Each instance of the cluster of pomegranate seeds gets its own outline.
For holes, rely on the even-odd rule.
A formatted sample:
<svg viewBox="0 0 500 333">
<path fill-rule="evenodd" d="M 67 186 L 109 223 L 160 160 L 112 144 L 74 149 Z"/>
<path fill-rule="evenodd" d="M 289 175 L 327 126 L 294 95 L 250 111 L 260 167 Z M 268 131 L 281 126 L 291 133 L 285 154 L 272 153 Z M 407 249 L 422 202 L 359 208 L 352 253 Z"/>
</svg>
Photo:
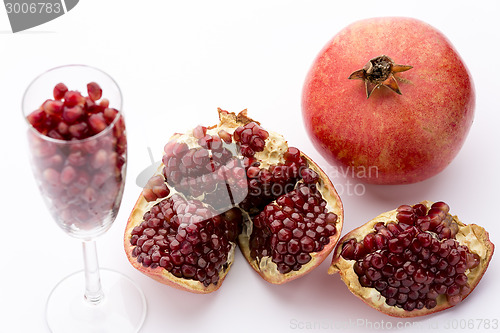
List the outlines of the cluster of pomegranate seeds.
<svg viewBox="0 0 500 333">
<path fill-rule="evenodd" d="M 334 213 L 328 212 L 327 205 L 315 185 L 299 183 L 296 189 L 278 198 L 276 202 L 266 206 L 264 210 L 253 219 L 253 230 L 250 240 L 251 257 L 259 259 L 265 257 L 271 257 L 276 264 L 280 273 L 285 274 L 293 270 L 297 271 L 312 259 L 310 253 L 322 251 L 324 246 L 330 242 L 329 237 L 335 234 L 336 230 L 335 225 L 337 217 Z"/>
<path fill-rule="evenodd" d="M 233 134 L 234 140 L 239 143 L 239 146 L 241 154 L 246 157 L 252 157 L 256 152 L 260 152 L 264 150 L 265 146 L 265 140 L 269 137 L 269 133 L 263 128 L 255 122 L 251 122 L 243 126 L 238 127 Z"/>
<path fill-rule="evenodd" d="M 100 100 L 102 96 L 102 90 L 97 83 L 92 82 L 87 85 L 88 96 L 84 97 L 80 92 L 68 90 L 64 83 L 60 83 L 55 86 L 53 91 L 54 99 L 48 99 L 36 110 L 27 116 L 28 120 L 37 131 L 52 138 L 61 140 L 84 139 L 92 136 L 104 130 L 115 118 L 118 113 L 117 109 L 109 108 L 109 101 L 105 99 Z"/>
<path fill-rule="evenodd" d="M 175 277 L 197 280 L 207 286 L 218 283 L 221 270 L 226 270 L 229 251 L 239 232 L 239 226 L 241 222 L 241 214 L 236 208 L 219 215 L 209 206 L 197 200 L 187 200 L 176 193 L 170 197 L 161 201 L 154 206 L 144 215 L 142 223 L 133 229 L 130 243 L 134 248 L 132 254 L 143 266 L 152 268 L 161 267 L 172 273 Z"/>
<path fill-rule="evenodd" d="M 46 136 L 67 142 L 45 140 L 35 135 L 29 135 L 29 142 L 32 148 L 35 174 L 47 196 L 51 201 L 57 216 L 62 219 L 64 225 L 82 229 L 91 228 L 96 222 L 102 222 L 116 204 L 117 195 L 122 185 L 126 156 L 127 142 L 123 117 L 118 120 L 112 130 L 95 138 L 80 142 L 74 142 L 78 139 L 87 139 L 101 132 L 114 121 L 118 111 L 109 107 L 109 101 L 102 98 L 102 90 L 97 83 L 92 82 L 87 85 L 88 97 L 82 96 L 80 92 L 69 90 L 64 83 L 58 83 L 53 90 L 53 99 L 46 100 L 39 108 L 27 116 L 28 121 L 37 131 Z"/>
<path fill-rule="evenodd" d="M 170 194 L 170 190 L 165 183 L 164 178 L 160 175 L 155 175 L 149 179 L 147 183 L 144 188 L 143 193 L 144 197 L 148 202 L 157 200 L 158 198 L 162 198 L 166 197 Z"/>
<path fill-rule="evenodd" d="M 252 214 L 263 210 L 265 206 L 280 196 L 293 190 L 298 181 L 301 179 L 302 175 L 306 176 L 304 182 L 310 184 L 316 183 L 319 179 L 319 175 L 314 171 L 308 167 L 307 161 L 300 155 L 300 151 L 294 147 L 289 147 L 287 151 L 284 155 L 285 163 L 271 166 L 267 169 L 261 168 L 259 162 L 254 162 L 246 169 L 246 173 L 248 181 L 248 195 L 240 204 L 241 207 Z"/>
<path fill-rule="evenodd" d="M 199 147 L 191 148 L 185 143 L 173 140 L 166 144 L 163 160 L 164 167 L 163 174 L 168 184 L 184 194 L 189 196 L 198 197 L 202 195 L 206 196 L 205 201 L 218 208 L 234 206 L 235 198 L 246 195 L 246 181 L 244 177 L 244 170 L 240 160 L 233 156 L 232 152 L 224 146 L 224 141 L 217 135 L 207 135 L 205 127 L 199 126 L 192 131 L 194 136 L 198 141 Z"/>
<path fill-rule="evenodd" d="M 444 294 L 451 305 L 459 303 L 470 291 L 466 271 L 477 267 L 479 263 L 479 256 L 471 251 L 465 246 L 460 244 L 453 238 L 458 229 L 450 214 L 448 205 L 442 202 L 437 202 L 428 210 L 424 204 L 417 204 L 413 206 L 405 205 L 399 207 L 397 215 L 398 223 L 392 222 L 385 224 L 381 222 L 375 224 L 374 231 L 367 235 L 359 242 L 354 239 L 347 240 L 343 245 L 341 255 L 345 260 L 356 260 L 353 267 L 363 287 L 375 288 L 385 299 L 386 304 L 402 308 L 407 311 L 424 308 L 431 309 L 437 305 L 437 297 Z"/>
<path fill-rule="evenodd" d="M 417 204 L 413 206 L 405 205 L 398 207 L 398 212 L 397 217 L 399 222 L 408 225 L 415 225 L 422 231 L 428 231 L 436 233 L 440 239 L 449 238 L 454 238 L 458 230 L 458 226 L 456 222 L 454 222 L 452 217 L 449 213 L 449 206 L 443 202 L 435 202 L 428 212 L 424 204 Z"/>
</svg>

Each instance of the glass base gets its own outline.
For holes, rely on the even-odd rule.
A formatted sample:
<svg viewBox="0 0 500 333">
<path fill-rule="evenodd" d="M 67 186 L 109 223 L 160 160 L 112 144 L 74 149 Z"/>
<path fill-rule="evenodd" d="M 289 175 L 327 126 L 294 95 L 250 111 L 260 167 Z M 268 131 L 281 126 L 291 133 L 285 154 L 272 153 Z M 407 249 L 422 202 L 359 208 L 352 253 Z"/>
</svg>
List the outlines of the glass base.
<svg viewBox="0 0 500 333">
<path fill-rule="evenodd" d="M 104 295 L 103 300 L 98 304 L 91 304 L 84 299 L 85 283 L 84 271 L 79 271 L 68 276 L 57 284 L 49 296 L 46 307 L 46 319 L 52 333 L 67 332 L 75 333 L 80 332 L 91 333 L 96 332 L 103 333 L 107 332 L 134 333 L 139 331 L 145 319 L 146 313 L 146 300 L 142 291 L 130 279 L 118 272 L 106 269 L 100 269 L 100 273 Z"/>
</svg>

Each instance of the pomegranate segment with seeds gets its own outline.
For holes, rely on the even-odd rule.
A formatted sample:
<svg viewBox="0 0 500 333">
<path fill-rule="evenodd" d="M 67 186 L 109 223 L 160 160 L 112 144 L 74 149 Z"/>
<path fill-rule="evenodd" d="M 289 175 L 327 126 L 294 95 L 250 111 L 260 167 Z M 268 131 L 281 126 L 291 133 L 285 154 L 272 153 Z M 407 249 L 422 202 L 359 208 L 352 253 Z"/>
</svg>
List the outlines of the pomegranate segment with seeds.
<svg viewBox="0 0 500 333">
<path fill-rule="evenodd" d="M 425 315 L 446 309 L 460 303 L 476 287 L 485 271 L 493 254 L 494 246 L 489 239 L 488 233 L 481 227 L 474 224 L 466 225 L 450 214 L 448 205 L 443 202 L 430 203 L 426 201 L 412 206 L 403 204 L 395 210 L 382 214 L 363 226 L 350 232 L 342 238 L 337 246 L 329 273 L 339 272 L 342 278 L 351 291 L 366 303 L 380 311 L 395 317 L 413 317 Z"/>
<path fill-rule="evenodd" d="M 315 185 L 308 186 L 304 183 L 299 183 L 296 189 L 279 197 L 276 202 L 268 205 L 253 220 L 253 231 L 250 237 L 250 257 L 255 258 L 262 258 L 269 257 L 277 266 L 279 273 L 284 274 L 294 271 L 299 271 L 303 266 L 311 261 L 311 253 L 321 252 L 330 241 L 330 237 L 335 235 L 337 215 L 328 211 L 326 202 L 318 191 Z"/>
<path fill-rule="evenodd" d="M 330 181 L 320 168 L 297 148 L 289 147 L 282 136 L 264 129 L 259 123 L 247 117 L 245 110 L 238 114 L 230 113 L 219 109 L 220 124 L 210 127 L 198 126 L 185 134 L 175 134 L 165 146 L 160 170 L 148 182 L 130 216 L 125 233 L 124 245 L 129 260 L 134 267 L 151 277 L 165 284 L 196 293 L 209 293 L 219 288 L 232 264 L 237 244 L 252 267 L 267 281 L 279 284 L 301 277 L 322 262 L 333 249 L 340 235 L 343 219 L 342 204 Z"/>
<path fill-rule="evenodd" d="M 235 227 L 240 221 L 240 215 L 235 214 L 231 211 L 218 215 L 214 212 L 212 207 L 197 200 L 187 200 L 177 193 L 165 200 L 162 200 L 150 209 L 144 216 L 141 224 L 133 228 L 131 233 L 130 244 L 135 246 L 132 251 L 132 256 L 145 267 L 155 268 L 161 267 L 179 279 L 195 279 L 207 287 L 218 284 L 221 271 L 226 271 L 232 262 L 230 257 L 232 248 L 236 239 L 236 234 L 227 233 L 226 226 Z"/>
<path fill-rule="evenodd" d="M 39 108 L 27 115 L 27 120 L 31 125 L 28 137 L 33 153 L 32 163 L 35 176 L 46 199 L 50 201 L 51 211 L 61 227 L 76 237 L 88 238 L 90 232 L 96 232 L 96 226 L 100 226 L 99 234 L 107 229 L 113 220 L 109 214 L 116 214 L 121 199 L 126 165 L 127 143 L 124 118 L 117 110 L 109 107 L 109 100 L 102 98 L 102 90 L 96 81 L 88 84 L 88 96 L 84 96 L 80 92 L 71 90 L 63 83 L 58 83 L 53 89 L 53 99 L 49 99 L 42 103 Z"/>
</svg>

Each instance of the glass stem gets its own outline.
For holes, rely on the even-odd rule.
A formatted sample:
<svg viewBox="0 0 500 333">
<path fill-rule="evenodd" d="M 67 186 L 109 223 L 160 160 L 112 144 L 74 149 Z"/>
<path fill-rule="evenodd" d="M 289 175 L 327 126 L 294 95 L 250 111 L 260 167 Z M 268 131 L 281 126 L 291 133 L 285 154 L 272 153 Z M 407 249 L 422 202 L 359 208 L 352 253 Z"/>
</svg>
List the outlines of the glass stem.
<svg viewBox="0 0 500 333">
<path fill-rule="evenodd" d="M 84 264 L 85 280 L 85 293 L 84 298 L 88 303 L 98 305 L 103 299 L 104 295 L 101 286 L 99 268 L 95 240 L 89 241 L 82 241 L 83 249 Z"/>
</svg>

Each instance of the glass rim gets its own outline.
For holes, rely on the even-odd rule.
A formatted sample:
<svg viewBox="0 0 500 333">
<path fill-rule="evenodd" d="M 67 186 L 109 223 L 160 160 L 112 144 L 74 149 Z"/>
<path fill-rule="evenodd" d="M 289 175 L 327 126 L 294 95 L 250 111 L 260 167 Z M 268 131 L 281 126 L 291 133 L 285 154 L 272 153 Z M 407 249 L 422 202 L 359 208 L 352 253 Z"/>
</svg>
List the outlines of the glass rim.
<svg viewBox="0 0 500 333">
<path fill-rule="evenodd" d="M 123 95 L 119 86 L 115 80 L 107 73 L 100 69 L 95 67 L 83 64 L 69 64 L 67 65 L 63 65 L 51 68 L 41 73 L 34 78 L 25 89 L 21 102 L 21 109 L 22 115 L 30 131 L 34 133 L 36 136 L 40 137 L 44 140 L 60 144 L 71 144 L 82 143 L 93 140 L 105 135 L 114 128 L 119 120 L 123 115 L 122 108 L 123 110 Z M 86 138 L 82 139 L 77 139 L 65 140 L 53 138 L 40 132 L 28 121 L 27 117 L 24 113 L 24 102 L 28 91 L 33 84 L 40 78 L 46 74 L 62 68 L 71 68 L 69 67 L 79 68 L 77 67 L 91 69 L 99 72 L 103 74 L 111 80 L 111 81 L 116 87 L 120 95 L 121 105 L 120 109 L 114 109 L 118 111 L 118 112 L 114 119 L 111 123 L 107 125 L 105 129 L 98 133 Z"/>
</svg>

